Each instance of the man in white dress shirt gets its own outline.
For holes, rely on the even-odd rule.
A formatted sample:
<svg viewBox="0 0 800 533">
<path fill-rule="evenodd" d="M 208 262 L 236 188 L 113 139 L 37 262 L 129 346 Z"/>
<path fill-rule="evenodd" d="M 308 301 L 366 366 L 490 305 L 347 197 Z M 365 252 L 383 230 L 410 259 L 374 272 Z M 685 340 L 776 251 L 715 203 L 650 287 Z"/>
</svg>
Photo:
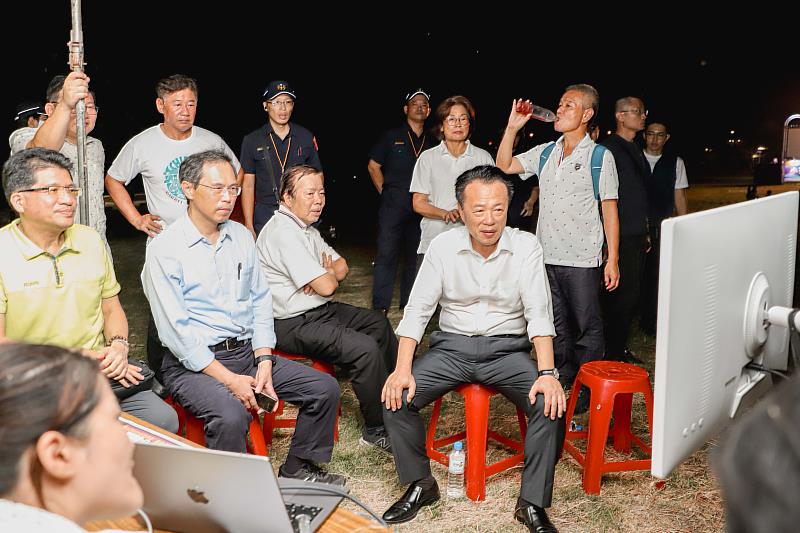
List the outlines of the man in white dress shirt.
<svg viewBox="0 0 800 533">
<path fill-rule="evenodd" d="M 533 531 L 555 531 L 544 510 L 551 503 L 554 469 L 558 454 L 566 399 L 554 366 L 552 338 L 554 334 L 552 307 L 541 247 L 535 235 L 505 226 L 512 186 L 500 169 L 485 164 L 463 173 L 455 183 L 459 217 L 465 224 L 434 237 L 425 255 L 396 335 L 400 338 L 396 368 L 386 381 L 381 398 L 385 405 L 384 420 L 392 442 L 395 461 L 401 483 L 411 483 L 405 494 L 383 514 L 388 523 L 399 523 L 413 519 L 421 507 L 439 500 L 439 491 L 425 451 L 425 432 L 419 410 L 461 384 L 478 383 L 493 387 L 526 412 L 529 421 L 525 439 L 525 465 L 515 517 Z M 430 336 L 430 350 L 413 362 L 415 350 L 437 305 L 441 306 L 440 329 Z M 538 363 L 530 358 L 531 340 L 536 349 Z"/>
</svg>

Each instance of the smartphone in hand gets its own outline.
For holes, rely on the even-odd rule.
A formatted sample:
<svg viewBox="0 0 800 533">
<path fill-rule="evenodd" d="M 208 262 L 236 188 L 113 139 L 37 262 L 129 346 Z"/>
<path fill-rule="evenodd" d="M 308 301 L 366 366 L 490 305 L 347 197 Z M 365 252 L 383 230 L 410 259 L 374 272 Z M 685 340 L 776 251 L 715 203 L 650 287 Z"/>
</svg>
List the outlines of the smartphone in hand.
<svg viewBox="0 0 800 533">
<path fill-rule="evenodd" d="M 263 392 L 259 393 L 254 392 L 257 403 L 260 408 L 267 412 L 272 412 L 275 406 L 278 402 L 278 399 Z"/>
</svg>

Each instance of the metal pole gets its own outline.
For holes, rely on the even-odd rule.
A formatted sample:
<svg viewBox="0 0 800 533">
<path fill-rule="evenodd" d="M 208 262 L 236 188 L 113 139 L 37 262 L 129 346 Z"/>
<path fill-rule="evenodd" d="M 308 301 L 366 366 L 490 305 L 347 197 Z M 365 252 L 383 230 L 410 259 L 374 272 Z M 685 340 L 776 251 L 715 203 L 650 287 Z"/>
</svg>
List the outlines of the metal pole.
<svg viewBox="0 0 800 533">
<path fill-rule="evenodd" d="M 79 223 L 90 226 L 89 213 L 89 197 L 88 174 L 86 155 L 85 101 L 81 98 L 76 105 L 77 139 L 77 182 L 82 192 L 78 199 Z M 82 72 L 84 65 L 84 48 L 82 28 L 81 5 L 81 0 L 71 0 L 72 28 L 68 45 L 70 70 Z"/>
</svg>

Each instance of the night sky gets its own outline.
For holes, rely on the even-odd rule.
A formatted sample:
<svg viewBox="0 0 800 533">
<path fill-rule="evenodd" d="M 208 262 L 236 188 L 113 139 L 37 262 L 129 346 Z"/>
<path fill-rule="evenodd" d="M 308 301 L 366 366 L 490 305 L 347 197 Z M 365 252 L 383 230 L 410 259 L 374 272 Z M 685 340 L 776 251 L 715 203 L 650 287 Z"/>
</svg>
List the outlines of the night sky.
<svg viewBox="0 0 800 533">
<path fill-rule="evenodd" d="M 670 143 L 687 161 L 690 179 L 725 174 L 731 170 L 704 158 L 704 148 L 713 146 L 719 156 L 725 153 L 728 138 L 742 139 L 740 152 L 762 144 L 778 155 L 785 116 L 800 111 L 800 64 L 792 67 L 797 55 L 789 36 L 774 31 L 775 24 L 744 13 L 738 21 L 697 14 L 666 15 L 652 22 L 641 12 L 604 13 L 605 19 L 590 13 L 535 13 L 534 5 L 512 12 L 497 2 L 483 4 L 483 12 L 467 10 L 457 3 L 449 15 L 433 16 L 422 3 L 392 8 L 392 17 L 379 17 L 375 12 L 357 13 L 346 3 L 319 13 L 308 3 L 250 3 L 230 0 L 210 9 L 188 2 L 129 2 L 85 0 L 83 8 L 86 68 L 101 111 L 94 133 L 106 146 L 107 167 L 128 138 L 161 120 L 155 109 L 154 83 L 161 77 L 178 72 L 196 77 L 200 90 L 197 124 L 221 135 L 238 155 L 242 137 L 266 121 L 260 99 L 269 79 L 288 79 L 298 95 L 293 120 L 315 132 L 332 202 L 350 194 L 373 204 L 376 200 L 366 170 L 367 152 L 382 130 L 402 123 L 402 94 L 420 84 L 433 94 L 433 104 L 452 94 L 465 94 L 477 107 L 477 124 L 472 141 L 483 147 L 499 139 L 513 97 L 524 97 L 553 110 L 566 84 L 581 82 L 592 83 L 601 93 L 601 131 L 613 130 L 613 101 L 629 94 L 642 97 L 653 118 L 665 121 L 674 135 Z M 4 5 L 3 45 L 10 59 L 5 95 L 8 133 L 16 104 L 25 99 L 42 98 L 49 78 L 66 70 L 70 17 L 68 0 L 40 0 Z M 530 127 L 536 143 L 555 139 L 551 125 L 538 123 Z M 8 148 L 4 144 L 0 157 L 7 158 Z"/>
</svg>

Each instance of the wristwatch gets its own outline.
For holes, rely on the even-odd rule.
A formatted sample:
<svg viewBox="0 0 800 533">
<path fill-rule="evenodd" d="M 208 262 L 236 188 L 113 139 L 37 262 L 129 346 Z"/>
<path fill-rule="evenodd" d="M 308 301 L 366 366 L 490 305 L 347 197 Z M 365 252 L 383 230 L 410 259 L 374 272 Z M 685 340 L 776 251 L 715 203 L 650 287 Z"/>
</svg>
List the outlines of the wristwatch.
<svg viewBox="0 0 800 533">
<path fill-rule="evenodd" d="M 276 356 L 273 354 L 267 354 L 265 355 L 258 356 L 255 358 L 255 362 L 256 366 L 265 361 L 271 361 L 274 365 L 276 361 Z"/>
<path fill-rule="evenodd" d="M 557 369 L 555 368 L 551 368 L 553 369 L 538 370 L 538 375 L 539 377 L 547 375 L 554 377 L 557 381 L 559 378 L 559 373 Z"/>
</svg>

